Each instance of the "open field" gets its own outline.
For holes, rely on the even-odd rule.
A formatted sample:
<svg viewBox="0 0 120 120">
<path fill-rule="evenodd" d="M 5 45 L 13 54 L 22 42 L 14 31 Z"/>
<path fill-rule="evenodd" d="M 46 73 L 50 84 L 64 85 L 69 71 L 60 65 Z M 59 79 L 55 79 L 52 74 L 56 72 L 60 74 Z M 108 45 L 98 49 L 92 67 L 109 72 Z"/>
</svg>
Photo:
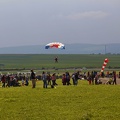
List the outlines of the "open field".
<svg viewBox="0 0 120 120">
<path fill-rule="evenodd" d="M 110 69 L 115 69 L 119 70 L 120 66 L 120 55 L 92 55 L 72 54 L 57 54 L 59 55 L 51 54 L 16 54 L 1 54 L 0 57 L 0 70 L 8 72 L 12 70 L 12 72 L 20 71 L 21 70 L 25 71 L 26 70 L 34 69 L 39 71 L 40 70 L 50 70 L 50 69 L 54 70 L 58 70 L 60 73 L 62 68 L 62 71 L 66 71 L 66 69 L 71 69 L 73 73 L 74 68 L 75 69 L 80 68 L 84 68 L 84 67 L 88 69 L 95 69 L 99 71 L 100 71 L 101 68 L 103 63 L 104 59 L 107 58 L 109 59 L 109 63 L 107 64 L 106 69 L 112 70 Z M 57 63 L 54 62 L 54 59 L 57 55 L 59 62 Z"/>
<path fill-rule="evenodd" d="M 120 113 L 119 115 L 120 107 L 119 103 L 120 99 L 120 85 L 104 85 L 106 84 L 98 85 L 88 85 L 88 80 L 79 80 L 78 86 L 69 85 L 71 86 L 63 86 L 60 79 L 57 80 L 58 86 L 55 88 L 51 89 L 49 85 L 47 89 L 42 88 L 42 81 L 37 81 L 37 85 L 35 89 L 32 89 L 31 82 L 29 86 L 27 86 L 4 88 L 0 87 L 0 119 L 3 120 L 42 120 L 120 120 Z M 86 67 L 87 69 L 83 70 L 83 72 L 87 70 L 96 70 L 100 71 L 102 65 L 105 58 L 109 58 L 109 62 L 106 68 L 106 70 L 112 71 L 114 68 L 118 73 L 120 66 L 120 56 L 118 55 L 45 55 L 0 55 L 1 73 L 13 72 L 24 71 L 22 72 L 28 71 L 33 68 L 37 74 L 41 74 L 43 70 L 53 73 L 55 72 L 59 74 L 59 75 L 67 71 L 71 73 L 76 70 Z M 54 56 L 58 56 L 60 62 L 54 63 Z M 117 81 L 120 83 L 120 80 Z M 0 85 L 1 87 L 1 82 Z"/>
<path fill-rule="evenodd" d="M 120 107 L 119 103 L 120 99 L 120 86 L 118 85 L 88 85 L 88 81 L 84 80 L 79 80 L 79 82 L 78 86 L 72 86 L 74 85 L 67 86 L 63 86 L 60 79 L 58 81 L 57 79 L 58 86 L 56 86 L 56 90 L 54 87 L 53 89 L 49 87 L 47 89 L 43 89 L 42 86 L 42 81 L 37 81 L 37 85 L 35 89 L 32 89 L 31 83 L 31 81 L 29 86 L 16 87 L 4 88 L 0 88 L 0 119 L 3 120 L 56 120 L 119 120 L 120 118 L 120 113 L 119 115 Z"/>
</svg>

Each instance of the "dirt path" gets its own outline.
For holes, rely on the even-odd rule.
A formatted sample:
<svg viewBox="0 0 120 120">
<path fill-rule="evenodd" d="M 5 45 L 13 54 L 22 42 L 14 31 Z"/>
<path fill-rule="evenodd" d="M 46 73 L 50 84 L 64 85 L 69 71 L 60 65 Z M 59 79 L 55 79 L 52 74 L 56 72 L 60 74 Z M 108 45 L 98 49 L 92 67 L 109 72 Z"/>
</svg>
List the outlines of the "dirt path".
<svg viewBox="0 0 120 120">
<path fill-rule="evenodd" d="M 101 78 L 99 79 L 103 82 L 101 83 L 104 84 L 110 79 L 108 78 L 104 77 L 106 78 Z M 120 78 L 117 78 L 116 80 L 117 84 L 120 84 Z"/>
</svg>

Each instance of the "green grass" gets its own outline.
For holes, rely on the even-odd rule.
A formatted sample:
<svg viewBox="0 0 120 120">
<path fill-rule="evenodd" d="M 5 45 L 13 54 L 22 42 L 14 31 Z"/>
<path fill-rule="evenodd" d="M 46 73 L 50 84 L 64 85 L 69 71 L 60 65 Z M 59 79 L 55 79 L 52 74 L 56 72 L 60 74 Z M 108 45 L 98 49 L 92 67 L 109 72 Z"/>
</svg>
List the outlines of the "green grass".
<svg viewBox="0 0 120 120">
<path fill-rule="evenodd" d="M 120 99 L 120 86 L 118 85 L 88 85 L 88 82 L 84 80 L 80 80 L 78 86 L 64 86 L 61 84 L 61 80 L 57 80 L 58 85 L 59 84 L 56 88 L 52 89 L 49 86 L 47 89 L 43 89 L 42 86 L 42 81 L 37 81 L 37 85 L 35 89 L 32 89 L 31 84 L 27 87 L 26 86 L 20 87 L 0 88 L 0 119 L 3 120 L 39 120 L 91 120 L 119 120 L 120 116 L 119 111 L 120 111 L 120 107 L 119 103 Z"/>
<path fill-rule="evenodd" d="M 32 89 L 31 84 L 27 87 L 26 86 L 20 87 L 0 88 L 0 119 L 3 120 L 41 120 L 119 120 L 120 116 L 119 111 L 120 111 L 120 107 L 119 103 L 120 99 L 120 85 L 113 86 L 115 85 L 88 85 L 88 81 L 79 81 L 78 86 L 64 86 L 61 84 L 61 80 L 57 80 L 59 85 L 55 89 L 51 89 L 49 86 L 48 89 L 42 89 L 42 81 L 38 81 L 35 89 Z M 80 68 L 85 67 L 95 69 L 97 68 L 100 72 L 102 65 L 105 58 L 109 58 L 109 63 L 107 64 L 106 69 L 110 66 L 114 69 L 115 68 L 120 68 L 120 55 L 70 55 L 72 54 L 65 55 L 59 54 L 61 55 L 49 55 L 51 54 L 46 55 L 42 54 L 36 55 L 26 55 L 20 54 L 22 55 L 0 55 L 0 64 L 4 64 L 6 66 L 0 66 L 1 72 L 6 72 L 4 73 L 10 72 L 10 73 L 18 71 L 9 71 L 9 69 L 15 68 L 16 69 L 25 68 L 25 71 L 31 69 L 35 69 L 36 74 L 41 74 L 43 70 L 41 69 L 46 67 L 46 71 L 50 71 L 52 73 L 56 72 L 61 74 L 69 70 L 67 68 L 73 68 L 68 71 L 71 73 L 76 70 L 74 68 Z M 55 64 L 54 59 L 55 56 L 58 56 L 59 60 L 59 63 Z M 58 68 L 58 70 L 52 69 L 53 68 Z M 8 71 L 5 71 L 6 68 Z M 111 70 L 113 69 L 108 69 Z"/>
<path fill-rule="evenodd" d="M 1 53 L 0 58 L 0 64 L 2 64 L 5 66 L 0 66 L 1 69 L 9 69 L 13 68 L 18 69 L 23 68 L 28 69 L 35 68 L 33 69 L 52 68 L 75 68 L 79 67 L 96 68 L 101 68 L 102 65 L 105 58 L 108 58 L 109 60 L 109 62 L 107 66 L 106 67 L 116 68 L 120 68 L 120 55 L 94 55 L 70 54 L 57 54 L 59 55 L 51 54 L 17 54 L 19 55 L 15 54 L 6 55 L 8 54 L 2 55 Z M 60 63 L 55 64 L 54 61 L 54 57 L 55 57 L 58 56 L 59 62 Z"/>
<path fill-rule="evenodd" d="M 7 74 L 9 71 L 10 75 L 11 73 L 24 72 L 28 71 L 29 73 L 30 69 L 34 69 L 37 73 L 38 75 L 40 72 L 40 75 L 42 70 L 50 72 L 62 73 L 68 71 L 71 73 L 73 73 L 76 69 L 79 70 L 85 67 L 87 68 L 87 71 L 93 70 L 100 71 L 103 64 L 104 59 L 107 58 L 109 59 L 109 61 L 105 69 L 107 71 L 112 71 L 114 70 L 119 71 L 120 67 L 120 55 L 99 55 L 75 54 L 57 54 L 59 55 L 53 54 L 0 54 L 0 73 L 5 74 Z M 54 62 L 54 58 L 57 56 L 58 56 L 59 62 L 57 63 Z M 83 72 L 85 71 L 86 73 L 86 70 L 83 70 Z M 5 66 L 2 66 L 3 65 Z"/>
</svg>

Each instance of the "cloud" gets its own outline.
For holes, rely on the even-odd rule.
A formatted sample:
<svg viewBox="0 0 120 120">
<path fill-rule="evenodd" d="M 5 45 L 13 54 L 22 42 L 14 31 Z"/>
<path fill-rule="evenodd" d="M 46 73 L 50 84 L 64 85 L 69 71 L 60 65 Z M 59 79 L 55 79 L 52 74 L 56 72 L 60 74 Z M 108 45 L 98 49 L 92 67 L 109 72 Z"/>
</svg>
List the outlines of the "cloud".
<svg viewBox="0 0 120 120">
<path fill-rule="evenodd" d="M 86 12 L 74 13 L 64 16 L 64 17 L 71 20 L 75 20 L 86 19 L 99 19 L 107 17 L 109 14 L 105 12 L 101 11 L 90 11 Z"/>
</svg>

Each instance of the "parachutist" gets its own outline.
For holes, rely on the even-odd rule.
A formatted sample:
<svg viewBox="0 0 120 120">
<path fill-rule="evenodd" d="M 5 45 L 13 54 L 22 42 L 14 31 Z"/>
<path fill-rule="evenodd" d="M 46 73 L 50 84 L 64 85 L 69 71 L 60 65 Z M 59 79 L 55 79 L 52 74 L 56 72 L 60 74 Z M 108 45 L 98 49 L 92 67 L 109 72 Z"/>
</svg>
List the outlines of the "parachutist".
<svg viewBox="0 0 120 120">
<path fill-rule="evenodd" d="M 54 60 L 55 60 L 55 63 L 58 63 L 58 58 L 56 56 Z"/>
</svg>

